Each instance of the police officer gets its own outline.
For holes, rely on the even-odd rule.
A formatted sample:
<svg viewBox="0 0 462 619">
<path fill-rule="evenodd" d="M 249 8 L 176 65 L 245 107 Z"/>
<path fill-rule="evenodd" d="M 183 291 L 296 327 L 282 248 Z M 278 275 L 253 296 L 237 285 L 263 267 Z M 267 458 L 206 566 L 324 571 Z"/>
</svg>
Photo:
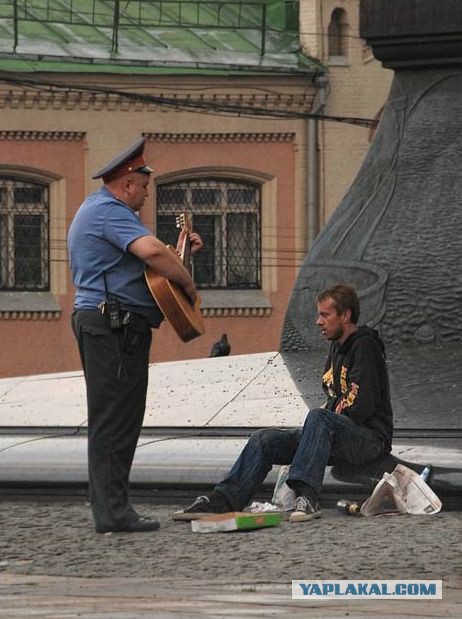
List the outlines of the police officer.
<svg viewBox="0 0 462 619">
<path fill-rule="evenodd" d="M 133 532 L 152 531 L 160 528 L 157 521 L 140 516 L 131 505 L 129 497 L 129 475 L 145 412 L 152 327 L 157 328 L 163 319 L 162 313 L 154 302 L 145 282 L 144 271 L 146 264 L 155 271 L 181 286 L 193 304 L 198 295 L 189 273 L 172 252 L 143 225 L 137 214 L 146 199 L 152 170 L 146 163 L 144 156 L 145 141 L 142 137 L 91 177 L 102 178 L 104 185 L 84 201 L 71 224 L 68 237 L 68 247 L 73 281 L 76 288 L 72 325 L 78 344 L 87 388 L 89 492 L 97 533 L 117 531 Z M 197 234 L 191 233 L 190 238 L 193 254 L 204 244 Z"/>
</svg>

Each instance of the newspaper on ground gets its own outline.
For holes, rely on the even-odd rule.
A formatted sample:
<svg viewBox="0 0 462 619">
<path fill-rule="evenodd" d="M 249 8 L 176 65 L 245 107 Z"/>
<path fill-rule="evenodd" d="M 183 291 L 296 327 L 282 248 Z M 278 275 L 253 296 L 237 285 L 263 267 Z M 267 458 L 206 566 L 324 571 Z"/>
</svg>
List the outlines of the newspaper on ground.
<svg viewBox="0 0 462 619">
<path fill-rule="evenodd" d="M 246 511 L 252 513 L 275 512 L 280 512 L 281 510 L 279 506 L 270 502 L 263 502 L 253 501 L 247 508 L 246 506 Z"/>
<path fill-rule="evenodd" d="M 290 469 L 290 465 L 282 465 L 279 470 L 278 478 L 276 482 L 271 503 L 277 506 L 278 511 L 293 511 L 296 496 L 295 491 L 290 488 L 286 483 Z"/>
<path fill-rule="evenodd" d="M 442 502 L 420 475 L 402 464 L 398 464 L 392 473 L 385 473 L 374 489 L 373 493 L 361 506 L 361 515 L 368 516 L 384 514 L 389 515 L 406 513 L 416 515 L 426 515 L 438 513 L 442 507 Z"/>
</svg>

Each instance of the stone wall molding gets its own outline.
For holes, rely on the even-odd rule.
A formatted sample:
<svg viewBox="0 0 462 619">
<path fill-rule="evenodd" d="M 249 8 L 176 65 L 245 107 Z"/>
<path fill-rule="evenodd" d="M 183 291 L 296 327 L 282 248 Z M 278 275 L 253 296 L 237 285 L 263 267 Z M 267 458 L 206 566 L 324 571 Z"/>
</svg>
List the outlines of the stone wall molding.
<svg viewBox="0 0 462 619">
<path fill-rule="evenodd" d="M 22 320 L 26 321 L 33 320 L 58 320 L 61 316 L 61 311 L 52 312 L 50 311 L 43 312 L 33 311 L 0 311 L 0 320 Z"/>
<path fill-rule="evenodd" d="M 0 175 L 6 176 L 20 180 L 27 180 L 39 182 L 51 183 L 61 179 L 61 177 L 48 171 L 43 170 L 28 166 L 20 166 L 13 164 L 4 164 L 0 163 Z"/>
<path fill-rule="evenodd" d="M 205 177 L 224 177 L 244 181 L 251 181 L 261 184 L 272 179 L 272 176 L 263 172 L 242 168 L 227 166 L 202 166 L 198 167 L 177 170 L 156 176 L 155 181 L 156 185 L 179 181 Z"/>
<path fill-rule="evenodd" d="M 179 112 L 187 109 L 182 106 L 182 101 L 203 104 L 242 106 L 246 108 L 262 108 L 274 110 L 291 110 L 299 112 L 307 112 L 311 110 L 314 97 L 314 93 L 279 94 L 274 96 L 253 94 L 243 95 L 239 92 L 216 93 L 205 96 L 201 95 L 191 96 L 191 92 L 187 90 L 183 92 L 174 94 L 157 92 L 149 93 L 139 93 L 139 99 L 136 98 L 136 85 L 126 96 L 118 92 L 98 92 L 99 86 L 94 86 L 95 90 L 91 91 L 92 85 L 85 84 L 86 92 L 66 90 L 64 86 L 45 92 L 32 89 L 17 89 L 13 88 L 0 90 L 0 108 L 25 109 L 45 109 L 49 108 L 71 110 L 75 109 L 114 110 L 120 109 L 124 110 L 131 109 L 136 111 L 143 110 L 154 111 L 169 108 L 173 111 Z M 238 92 L 241 87 L 236 84 L 235 88 Z M 165 96 L 165 104 L 161 101 Z M 73 88 L 70 83 L 69 89 Z"/>
<path fill-rule="evenodd" d="M 249 142 L 290 142 L 295 140 L 295 133 L 291 132 L 266 132 L 252 133 L 244 132 L 222 133 L 202 133 L 197 132 L 193 133 L 145 133 L 143 134 L 147 141 L 173 143 L 216 143 Z"/>
<path fill-rule="evenodd" d="M 40 131 L 8 130 L 0 130 L 0 140 L 19 141 L 80 141 L 84 139 L 86 135 L 86 132 L 65 131 Z"/>
</svg>

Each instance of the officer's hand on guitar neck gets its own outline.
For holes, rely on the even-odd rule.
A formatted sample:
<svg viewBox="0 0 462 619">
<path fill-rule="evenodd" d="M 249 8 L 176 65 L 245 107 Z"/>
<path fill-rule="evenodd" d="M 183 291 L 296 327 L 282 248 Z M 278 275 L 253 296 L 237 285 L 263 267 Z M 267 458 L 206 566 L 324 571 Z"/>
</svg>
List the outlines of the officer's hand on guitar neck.
<svg viewBox="0 0 462 619">
<path fill-rule="evenodd" d="M 195 232 L 190 232 L 187 238 L 188 238 L 190 243 L 191 249 L 191 254 L 195 254 L 197 251 L 201 250 L 204 244 L 199 234 Z M 176 248 L 178 253 L 181 254 L 187 232 L 181 230 L 179 234 Z"/>
</svg>

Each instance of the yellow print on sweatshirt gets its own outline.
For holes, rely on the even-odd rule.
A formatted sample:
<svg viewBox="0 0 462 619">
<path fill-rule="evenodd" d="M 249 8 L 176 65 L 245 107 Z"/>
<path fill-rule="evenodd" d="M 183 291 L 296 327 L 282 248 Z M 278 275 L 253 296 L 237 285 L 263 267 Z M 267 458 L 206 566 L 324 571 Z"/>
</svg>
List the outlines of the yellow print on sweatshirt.
<svg viewBox="0 0 462 619">
<path fill-rule="evenodd" d="M 323 375 L 323 383 L 326 389 L 329 396 L 330 397 L 334 397 L 337 395 L 336 394 L 332 387 L 333 387 L 334 382 L 333 371 L 333 367 L 331 366 L 327 372 Z"/>
<path fill-rule="evenodd" d="M 346 366 L 342 365 L 341 369 L 340 378 L 340 384 L 341 390 L 343 397 L 348 392 L 347 381 L 346 379 L 347 375 L 347 370 Z"/>
<path fill-rule="evenodd" d="M 350 388 L 348 388 L 347 377 L 347 367 L 342 365 L 341 370 L 340 379 L 340 383 L 342 395 L 342 410 L 353 405 L 357 395 L 359 391 L 359 384 L 352 382 Z"/>
</svg>

